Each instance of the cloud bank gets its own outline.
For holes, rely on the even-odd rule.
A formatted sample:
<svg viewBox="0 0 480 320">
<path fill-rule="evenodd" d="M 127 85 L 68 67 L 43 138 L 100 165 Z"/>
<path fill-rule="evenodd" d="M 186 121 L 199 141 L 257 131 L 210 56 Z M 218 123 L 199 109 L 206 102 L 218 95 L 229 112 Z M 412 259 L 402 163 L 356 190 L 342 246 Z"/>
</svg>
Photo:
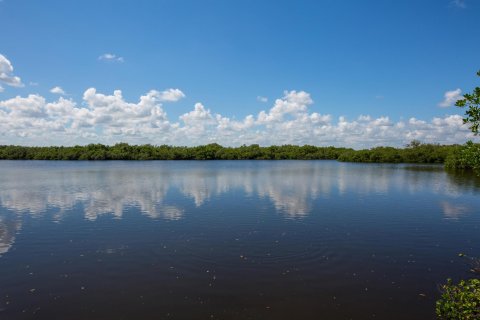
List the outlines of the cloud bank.
<svg viewBox="0 0 480 320">
<path fill-rule="evenodd" d="M 361 148 L 383 145 L 401 146 L 414 139 L 425 142 L 447 144 L 464 142 L 474 137 L 463 123 L 461 115 L 446 115 L 442 117 L 436 117 L 428 121 L 412 118 L 395 121 L 386 116 L 374 118 L 368 115 L 361 115 L 353 119 L 342 117 L 336 119 L 331 115 L 309 111 L 313 101 L 310 94 L 304 91 L 285 91 L 283 96 L 275 100 L 270 109 L 262 111 L 239 120 L 213 112 L 201 103 L 196 103 L 193 109 L 174 120 L 168 118 L 164 103 L 178 101 L 186 96 L 180 89 L 168 89 L 164 91 L 152 90 L 143 95 L 135 102 L 127 102 L 119 89 L 110 94 L 99 93 L 95 88 L 89 88 L 84 92 L 81 103 L 62 97 L 49 102 L 39 94 L 31 94 L 25 97 L 19 96 L 0 102 L 0 144 L 45 145 L 66 145 L 96 143 L 111 144 L 121 142 L 144 144 L 198 145 L 215 142 L 227 146 L 234 146 L 257 143 L 261 145 L 302 144 L 343 146 Z"/>
</svg>

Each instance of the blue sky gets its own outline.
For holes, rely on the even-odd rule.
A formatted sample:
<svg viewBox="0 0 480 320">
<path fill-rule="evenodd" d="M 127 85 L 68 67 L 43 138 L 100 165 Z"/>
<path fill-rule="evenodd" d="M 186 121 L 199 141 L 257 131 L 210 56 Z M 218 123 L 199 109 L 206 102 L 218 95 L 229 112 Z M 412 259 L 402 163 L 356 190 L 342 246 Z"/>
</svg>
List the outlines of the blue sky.
<svg viewBox="0 0 480 320">
<path fill-rule="evenodd" d="M 479 82 L 475 74 L 480 67 L 480 28 L 478 24 L 480 2 L 475 0 L 393 1 L 106 1 L 52 1 L 2 0 L 0 4 L 0 53 L 13 66 L 8 76 L 20 78 L 23 86 L 12 86 L 0 80 L 0 110 L 8 123 L 25 123 L 25 115 L 13 112 L 17 105 L 23 110 L 28 107 L 29 94 L 45 98 L 43 111 L 37 112 L 34 127 L 40 126 L 39 122 L 56 121 L 55 138 L 37 140 L 42 130 L 33 131 L 26 126 L 22 132 L 17 126 L 0 128 L 0 143 L 37 144 L 41 143 L 62 144 L 127 141 L 137 143 L 195 144 L 213 142 L 235 145 L 241 143 L 240 139 L 226 138 L 217 114 L 231 122 L 243 122 L 249 114 L 257 121 L 262 110 L 269 114 L 276 105 L 276 99 L 299 105 L 275 109 L 283 115 L 274 119 L 277 126 L 274 131 L 266 121 L 228 129 L 231 137 L 243 137 L 245 143 L 275 144 L 300 143 L 347 145 L 365 147 L 379 144 L 400 145 L 414 137 L 427 142 L 462 142 L 471 137 L 463 127 L 451 125 L 460 119 L 451 116 L 464 113 L 443 102 L 445 92 L 468 92 Z M 171 88 L 180 90 L 184 94 L 174 101 L 157 96 L 157 103 L 168 118 L 168 128 L 163 127 L 164 139 L 151 130 L 142 131 L 147 122 L 116 121 L 114 107 L 100 111 L 103 120 L 110 111 L 112 119 L 99 121 L 93 113 L 81 120 L 82 111 L 63 119 L 47 110 L 47 103 L 59 102 L 59 95 L 49 91 L 57 85 L 66 94 L 60 99 L 75 102 L 74 109 L 87 109 L 93 112 L 102 106 L 83 98 L 87 89 L 95 88 L 97 94 L 114 97 L 114 90 L 122 90 L 122 98 L 115 108 L 122 108 L 121 103 L 138 103 L 139 97 L 154 89 L 161 93 Z M 391 133 L 386 136 L 384 128 L 370 133 L 369 126 L 353 124 L 359 116 L 371 117 L 363 122 L 388 118 Z M 305 123 L 286 123 L 306 114 L 310 116 L 315 113 L 331 118 L 311 124 L 310 132 L 298 133 Z M 394 127 L 413 118 L 432 126 L 429 130 L 411 123 L 401 137 L 395 137 Z M 352 140 L 344 131 L 342 138 L 326 138 L 341 129 L 338 124 L 345 120 L 356 138 Z M 184 115 L 196 116 L 203 111 L 211 113 L 195 119 L 209 120 L 202 124 L 185 121 Z M 452 128 L 439 132 L 435 126 L 434 118 L 443 120 Z M 293 91 L 307 93 L 311 100 L 296 101 L 297 97 L 287 95 Z M 130 134 L 110 129 L 131 126 Z M 86 126 L 76 125 L 89 117 L 91 122 Z M 454 140 L 446 137 L 454 132 Z M 380 120 L 380 127 L 387 122 Z"/>
</svg>

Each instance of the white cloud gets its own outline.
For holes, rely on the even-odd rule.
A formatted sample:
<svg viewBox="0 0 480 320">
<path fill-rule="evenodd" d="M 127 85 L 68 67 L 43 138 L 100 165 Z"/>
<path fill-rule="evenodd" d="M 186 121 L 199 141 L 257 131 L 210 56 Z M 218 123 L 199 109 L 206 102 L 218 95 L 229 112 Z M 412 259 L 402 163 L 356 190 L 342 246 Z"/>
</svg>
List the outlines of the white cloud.
<svg viewBox="0 0 480 320">
<path fill-rule="evenodd" d="M 13 73 L 14 69 L 11 63 L 4 55 L 0 54 L 0 82 L 13 87 L 22 87 L 24 86 L 21 80 L 18 76 L 14 76 Z"/>
<path fill-rule="evenodd" d="M 53 88 L 50 91 L 51 93 L 61 95 L 66 95 L 66 93 L 61 87 L 57 86 Z"/>
<path fill-rule="evenodd" d="M 451 0 L 451 5 L 455 6 L 455 7 L 463 9 L 467 7 L 466 6 L 465 0 L 453 0 L 452 2 Z"/>
<path fill-rule="evenodd" d="M 258 122 L 264 124 L 282 121 L 286 115 L 296 116 L 305 113 L 307 109 L 308 105 L 312 104 L 313 100 L 311 99 L 309 94 L 303 91 L 298 92 L 294 91 L 285 91 L 283 99 L 277 99 L 274 105 L 269 112 L 261 111 L 258 116 Z"/>
<path fill-rule="evenodd" d="M 276 99 L 271 108 L 238 120 L 215 112 L 198 102 L 190 112 L 186 112 L 177 119 L 169 119 L 162 103 L 166 101 L 175 101 L 185 95 L 178 89 L 170 89 L 163 91 L 152 90 L 143 95 L 135 102 L 126 101 L 119 89 L 110 94 L 99 93 L 95 88 L 89 88 L 84 93 L 81 103 L 60 97 L 56 100 L 49 101 L 37 94 L 0 101 L 0 144 L 26 144 L 35 145 L 104 143 L 109 144 L 118 142 L 184 145 L 195 145 L 215 142 L 228 146 L 257 143 L 261 145 L 299 144 L 330 145 L 363 148 L 381 145 L 402 146 L 414 139 L 432 143 L 462 143 L 474 137 L 464 124 L 460 115 L 447 115 L 429 120 L 412 118 L 396 121 L 386 116 L 376 117 L 369 115 L 361 115 L 351 120 L 344 117 L 335 118 L 328 114 L 323 114 L 310 110 L 313 101 L 308 93 L 303 91 L 286 91 L 282 98 Z"/>
<path fill-rule="evenodd" d="M 18 119 L 24 119 L 41 118 L 45 116 L 45 111 L 44 107 L 46 103 L 45 99 L 41 96 L 35 94 L 31 94 L 25 98 L 18 96 L 5 101 L 0 101 L 0 106 L 10 111 L 9 115 L 13 120 Z"/>
<path fill-rule="evenodd" d="M 264 103 L 268 102 L 268 98 L 263 96 L 257 96 L 257 101 Z"/>
<path fill-rule="evenodd" d="M 107 53 L 100 55 L 98 58 L 98 60 L 110 62 L 117 62 L 122 63 L 124 62 L 124 58 L 116 55 L 117 54 L 108 53 Z"/>
<path fill-rule="evenodd" d="M 460 90 L 459 88 L 454 90 L 445 92 L 444 96 L 444 100 L 438 104 L 438 106 L 443 107 L 450 107 L 454 105 L 456 101 L 463 98 L 463 97 L 461 94 L 461 88 Z"/>
<path fill-rule="evenodd" d="M 189 125 L 193 125 L 199 123 L 208 123 L 214 120 L 211 114 L 210 110 L 206 110 L 204 106 L 200 103 L 196 103 L 193 110 L 187 113 L 180 116 L 180 118 L 185 124 Z"/>
<path fill-rule="evenodd" d="M 185 98 L 185 94 L 180 90 L 171 88 L 164 91 L 158 93 L 160 101 L 166 101 L 175 102 L 183 98 Z"/>
</svg>

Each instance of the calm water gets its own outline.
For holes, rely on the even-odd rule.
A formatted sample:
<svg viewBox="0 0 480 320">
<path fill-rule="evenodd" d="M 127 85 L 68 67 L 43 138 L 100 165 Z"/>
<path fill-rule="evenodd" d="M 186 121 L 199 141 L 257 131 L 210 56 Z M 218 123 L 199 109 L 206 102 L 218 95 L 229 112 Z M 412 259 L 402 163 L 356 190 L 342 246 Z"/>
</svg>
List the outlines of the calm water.
<svg viewBox="0 0 480 320">
<path fill-rule="evenodd" d="M 480 181 L 474 177 L 448 175 L 440 166 L 349 164 L 325 161 L 97 162 L 19 162 L 1 161 L 0 166 L 0 319 L 337 319 L 434 319 L 434 301 L 438 296 L 437 286 L 448 277 L 468 277 L 468 265 L 456 255 L 460 252 L 480 256 Z"/>
</svg>

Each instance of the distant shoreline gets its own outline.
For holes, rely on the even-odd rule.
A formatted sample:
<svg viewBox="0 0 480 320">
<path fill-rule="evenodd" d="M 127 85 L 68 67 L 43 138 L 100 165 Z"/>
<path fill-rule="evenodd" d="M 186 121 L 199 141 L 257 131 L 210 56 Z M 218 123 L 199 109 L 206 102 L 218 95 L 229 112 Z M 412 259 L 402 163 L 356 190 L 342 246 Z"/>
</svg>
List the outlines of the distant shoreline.
<svg viewBox="0 0 480 320">
<path fill-rule="evenodd" d="M 462 146 L 454 145 L 423 144 L 416 142 L 403 148 L 385 147 L 377 147 L 370 149 L 355 150 L 350 148 L 335 147 L 331 146 L 327 147 L 288 145 L 262 147 L 258 145 L 254 145 L 235 147 L 226 147 L 216 144 L 211 144 L 192 147 L 174 146 L 132 145 L 121 143 L 111 146 L 100 144 L 67 147 L 61 146 L 36 147 L 8 145 L 0 146 L 0 160 L 7 160 L 335 160 L 346 162 L 395 163 L 409 163 L 440 164 L 445 163 L 448 156 L 455 153 Z"/>
</svg>

